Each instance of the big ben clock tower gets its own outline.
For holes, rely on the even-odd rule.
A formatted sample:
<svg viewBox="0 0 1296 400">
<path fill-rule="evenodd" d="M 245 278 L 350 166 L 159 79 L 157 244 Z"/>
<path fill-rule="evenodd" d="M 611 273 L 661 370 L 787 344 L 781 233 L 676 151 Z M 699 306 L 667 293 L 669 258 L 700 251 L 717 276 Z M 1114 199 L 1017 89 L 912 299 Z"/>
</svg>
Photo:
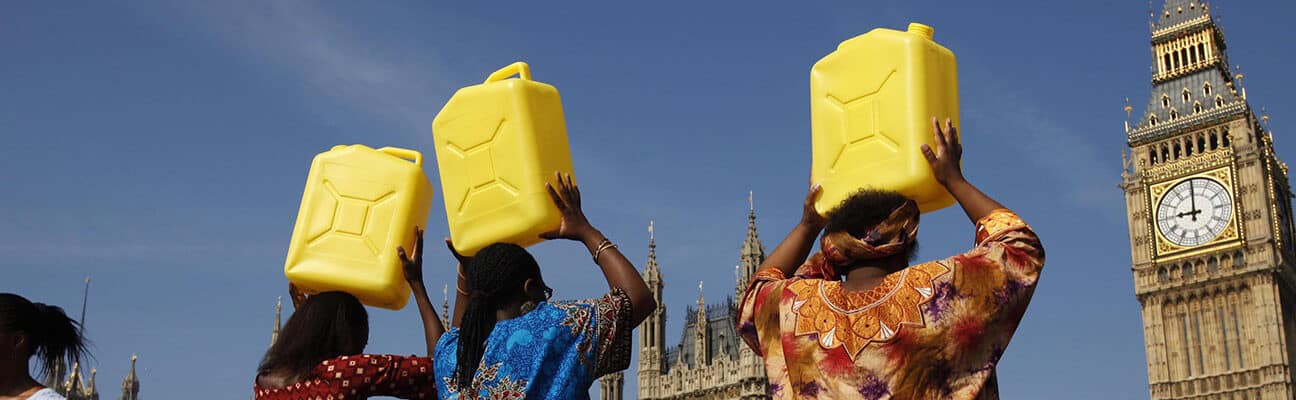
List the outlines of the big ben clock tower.
<svg viewBox="0 0 1296 400">
<path fill-rule="evenodd" d="M 1163 8 L 1152 15 L 1152 92 L 1144 115 L 1126 129 L 1130 151 L 1121 176 L 1128 214 L 1136 296 L 1142 308 L 1150 394 L 1152 399 L 1259 399 L 1290 400 L 1296 398 L 1296 276 L 1291 198 L 1287 166 L 1275 156 L 1271 132 L 1248 104 L 1240 72 L 1229 67 L 1224 36 L 1209 6 L 1200 0 L 1165 0 Z"/>
</svg>

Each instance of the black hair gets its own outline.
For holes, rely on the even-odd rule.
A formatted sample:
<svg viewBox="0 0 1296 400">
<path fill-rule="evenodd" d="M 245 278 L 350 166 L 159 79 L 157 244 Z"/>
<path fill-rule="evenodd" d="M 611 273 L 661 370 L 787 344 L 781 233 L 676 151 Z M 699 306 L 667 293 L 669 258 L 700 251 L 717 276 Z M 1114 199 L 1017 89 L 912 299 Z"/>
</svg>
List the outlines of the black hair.
<svg viewBox="0 0 1296 400">
<path fill-rule="evenodd" d="M 460 326 L 460 336 L 457 352 L 457 366 L 455 378 L 461 391 L 471 390 L 471 383 L 483 356 L 486 342 L 496 323 L 495 311 L 504 307 L 511 301 L 523 295 L 523 286 L 526 279 L 540 279 L 540 271 L 536 260 L 522 247 L 514 244 L 494 243 L 480 250 L 465 268 L 465 279 L 471 291 Z"/>
<path fill-rule="evenodd" d="M 865 188 L 854 192 L 828 213 L 826 217 L 825 233 L 846 232 L 853 236 L 858 237 L 864 236 L 867 230 L 885 219 L 898 207 L 910 199 L 894 191 Z M 902 254 L 906 260 L 912 260 L 917 252 L 918 244 L 915 240 L 910 247 Z"/>
<path fill-rule="evenodd" d="M 68 317 L 62 308 L 55 306 L 30 301 L 23 297 L 12 293 L 0 293 L 0 330 L 25 334 L 30 353 L 27 357 L 37 356 L 40 361 L 39 376 L 48 376 L 53 370 L 55 365 L 61 361 L 70 365 L 89 355 L 87 350 L 88 342 L 82 335 L 80 324 Z"/>
<path fill-rule="evenodd" d="M 361 353 L 367 343 L 369 330 L 367 313 L 363 305 L 352 295 L 344 292 L 330 291 L 310 296 L 295 310 L 282 329 L 277 339 L 267 351 L 258 369 L 259 375 L 283 370 L 291 374 L 291 380 L 298 380 L 308 375 L 315 366 L 328 359 Z"/>
</svg>

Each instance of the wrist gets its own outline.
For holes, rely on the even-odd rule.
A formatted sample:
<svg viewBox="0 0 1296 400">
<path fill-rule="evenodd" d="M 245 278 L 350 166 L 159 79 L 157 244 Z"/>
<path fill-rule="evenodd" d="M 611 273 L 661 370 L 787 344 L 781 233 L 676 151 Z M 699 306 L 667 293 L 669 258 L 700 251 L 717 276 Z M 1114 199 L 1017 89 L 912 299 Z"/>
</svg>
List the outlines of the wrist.
<svg viewBox="0 0 1296 400">
<path fill-rule="evenodd" d="M 597 246 L 605 237 L 600 231 L 592 227 L 591 227 L 578 235 L 578 240 L 580 241 L 588 247 Z"/>
</svg>

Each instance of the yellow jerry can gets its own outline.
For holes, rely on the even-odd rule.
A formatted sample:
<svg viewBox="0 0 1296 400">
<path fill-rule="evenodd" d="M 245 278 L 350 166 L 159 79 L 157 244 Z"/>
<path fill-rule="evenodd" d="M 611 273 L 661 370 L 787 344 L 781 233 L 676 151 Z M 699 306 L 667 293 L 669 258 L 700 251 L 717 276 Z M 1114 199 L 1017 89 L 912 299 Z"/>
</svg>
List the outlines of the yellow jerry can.
<svg viewBox="0 0 1296 400">
<path fill-rule="evenodd" d="M 545 184 L 554 181 L 555 172 L 571 174 L 573 170 L 564 116 L 558 91 L 551 85 L 531 80 L 529 66 L 523 62 L 517 62 L 492 73 L 484 83 L 459 89 L 435 117 L 432 128 L 449 230 L 457 251 L 470 256 L 491 243 L 504 242 L 527 246 L 540 242 L 539 234 L 559 228 L 562 217 L 548 195 Z"/>
<path fill-rule="evenodd" d="M 923 213 L 953 205 L 954 199 L 935 179 L 920 149 L 923 144 L 934 145 L 931 117 L 951 119 L 955 125 L 959 125 L 957 71 L 954 53 L 932 40 L 933 28 L 913 22 L 905 32 L 887 29 L 877 29 L 842 42 L 837 49 L 817 62 L 811 69 L 812 181 L 824 187 L 815 209 L 825 214 L 856 190 L 867 187 L 896 191 L 918 202 Z"/>
<path fill-rule="evenodd" d="M 416 240 L 415 227 L 425 225 L 430 211 L 433 190 L 422 168 L 422 155 L 418 151 L 388 147 L 373 149 L 362 145 L 338 146 L 316 156 L 312 162 L 286 260 L 285 276 L 307 294 L 338 290 L 350 293 L 367 305 L 391 309 L 402 309 L 407 302 L 410 290 L 403 273 L 396 247 L 403 246 L 412 255 Z"/>
</svg>

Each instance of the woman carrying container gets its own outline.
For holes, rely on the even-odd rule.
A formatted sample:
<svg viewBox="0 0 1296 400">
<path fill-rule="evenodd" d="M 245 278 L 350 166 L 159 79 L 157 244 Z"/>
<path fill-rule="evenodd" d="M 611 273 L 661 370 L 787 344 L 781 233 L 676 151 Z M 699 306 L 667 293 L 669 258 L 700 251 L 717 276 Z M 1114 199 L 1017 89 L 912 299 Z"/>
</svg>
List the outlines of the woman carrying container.
<svg viewBox="0 0 1296 400">
<path fill-rule="evenodd" d="M 338 290 L 305 297 L 290 285 L 295 310 L 266 354 L 258 369 L 254 387 L 256 399 L 276 400 L 329 398 L 337 400 L 366 399 L 372 396 L 390 396 L 409 399 L 436 398 L 430 357 L 363 354 L 369 331 L 367 314 L 362 304 L 352 295 Z M 430 356 L 444 329 L 426 293 L 422 277 L 423 231 L 416 231 L 417 242 L 413 258 L 408 257 L 403 247 L 398 249 L 406 279 L 409 283 L 423 322 L 427 352 Z"/>
<path fill-rule="evenodd" d="M 30 373 L 29 369 L 31 357 L 38 357 L 41 376 L 49 376 L 60 361 L 71 365 L 86 356 L 86 342 L 76 321 L 71 320 L 60 307 L 32 302 L 21 296 L 10 293 L 0 293 L 0 399 L 31 400 L 63 400 L 63 396 L 37 382 Z"/>
<path fill-rule="evenodd" d="M 943 131 L 933 118 L 936 149 L 924 145 L 922 150 L 938 181 L 955 197 L 975 226 L 976 247 L 952 258 L 909 266 L 909 261 L 915 252 L 919 213 L 916 203 L 896 193 L 866 189 L 846 199 L 825 218 L 819 216 L 812 205 L 821 188 L 814 187 L 805 200 L 802 221 L 768 257 L 752 281 L 739 309 L 739 332 L 751 348 L 764 357 L 772 396 L 777 399 L 805 398 L 858 399 L 998 399 L 995 368 L 1026 309 L 1044 261 L 1044 252 L 1034 231 L 1016 215 L 966 181 L 960 169 L 961 148 L 955 129 L 947 119 Z M 813 242 L 822 229 L 821 252 L 806 260 Z"/>
<path fill-rule="evenodd" d="M 512 398 L 561 399 L 588 399 L 589 386 L 600 376 L 627 368 L 630 358 L 631 331 L 655 309 L 656 304 L 636 268 L 582 215 L 580 191 L 568 176 L 558 175 L 557 188 L 548 184 L 549 193 L 563 216 L 560 229 L 541 235 L 547 239 L 568 239 L 582 242 L 603 272 L 611 291 L 600 298 L 573 302 L 550 303 L 551 289 L 546 286 L 536 260 L 520 246 L 500 243 L 489 245 L 470 258 L 454 253 L 459 262 L 458 292 L 452 326 L 437 345 L 434 357 L 438 391 L 443 399 Z"/>
</svg>

